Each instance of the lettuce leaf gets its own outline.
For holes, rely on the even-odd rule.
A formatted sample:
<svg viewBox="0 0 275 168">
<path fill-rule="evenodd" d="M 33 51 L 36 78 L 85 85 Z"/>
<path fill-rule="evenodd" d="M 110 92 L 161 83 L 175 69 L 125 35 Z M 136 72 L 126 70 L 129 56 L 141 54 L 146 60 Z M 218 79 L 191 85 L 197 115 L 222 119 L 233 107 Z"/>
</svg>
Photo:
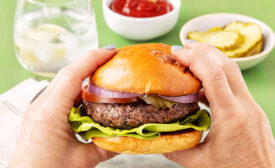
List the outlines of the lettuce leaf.
<svg viewBox="0 0 275 168">
<path fill-rule="evenodd" d="M 128 129 L 130 130 L 117 129 L 103 126 L 98 123 L 94 121 L 88 116 L 84 116 L 81 112 L 80 108 L 75 108 L 73 107 L 70 112 L 69 117 L 69 121 L 73 130 L 80 134 L 84 136 L 86 140 L 95 137 L 108 137 L 123 136 L 127 136 L 142 139 L 153 139 L 159 137 L 162 133 L 169 132 L 173 132 L 187 129 L 191 128 L 196 130 L 205 131 L 211 126 L 211 119 L 208 112 L 205 110 L 201 110 L 194 114 L 189 116 L 182 121 L 171 123 L 166 124 L 150 123 L 144 124 L 136 128 Z"/>
</svg>

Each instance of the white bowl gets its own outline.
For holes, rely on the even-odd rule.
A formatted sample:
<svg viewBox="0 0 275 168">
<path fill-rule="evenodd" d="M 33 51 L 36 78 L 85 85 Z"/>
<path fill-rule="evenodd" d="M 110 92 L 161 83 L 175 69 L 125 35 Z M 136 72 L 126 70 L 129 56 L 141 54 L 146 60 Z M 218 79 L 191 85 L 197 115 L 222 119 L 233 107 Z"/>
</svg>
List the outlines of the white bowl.
<svg viewBox="0 0 275 168">
<path fill-rule="evenodd" d="M 223 26 L 229 23 L 235 21 L 248 22 L 257 23 L 260 27 L 261 25 L 264 42 L 264 46 L 262 52 L 258 54 L 251 56 L 247 57 L 235 58 L 230 58 L 238 64 L 241 70 L 249 69 L 250 68 L 258 64 L 264 60 L 270 53 L 274 47 L 275 45 L 275 36 L 273 30 L 268 26 L 264 23 L 254 18 L 238 14 L 222 13 L 218 13 L 216 14 L 210 14 L 197 17 L 191 20 L 185 24 L 182 28 L 180 32 L 180 39 L 183 45 L 185 42 L 187 38 L 187 34 L 191 31 L 205 31 L 213 27 L 218 26 Z"/>
<path fill-rule="evenodd" d="M 176 25 L 178 18 L 181 4 L 181 0 L 168 0 L 173 6 L 174 9 L 170 12 L 166 14 L 160 16 L 147 18 L 140 18 L 130 17 L 119 14 L 115 12 L 110 9 L 110 5 L 113 0 L 103 0 L 103 10 L 104 18 L 109 28 L 118 34 L 132 40 L 142 41 L 143 40 L 149 40 L 163 35 L 167 33 Z"/>
</svg>

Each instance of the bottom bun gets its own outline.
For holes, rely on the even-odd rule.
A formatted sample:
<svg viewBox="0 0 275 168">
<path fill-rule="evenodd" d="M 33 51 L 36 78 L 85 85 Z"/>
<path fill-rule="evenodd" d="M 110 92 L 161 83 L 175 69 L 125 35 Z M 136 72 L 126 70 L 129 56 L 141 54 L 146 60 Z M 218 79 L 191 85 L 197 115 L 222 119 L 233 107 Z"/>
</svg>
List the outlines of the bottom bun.
<svg viewBox="0 0 275 168">
<path fill-rule="evenodd" d="M 201 131 L 193 130 L 195 131 L 191 131 L 182 133 L 168 134 L 162 135 L 158 138 L 151 140 L 146 140 L 138 139 L 130 137 L 110 137 L 106 138 L 102 137 L 96 137 L 92 139 L 95 144 L 100 147 L 107 150 L 119 153 L 136 154 L 145 154 L 164 153 L 168 153 L 180 150 L 188 149 L 196 146 L 200 141 L 202 136 L 202 132 Z"/>
</svg>

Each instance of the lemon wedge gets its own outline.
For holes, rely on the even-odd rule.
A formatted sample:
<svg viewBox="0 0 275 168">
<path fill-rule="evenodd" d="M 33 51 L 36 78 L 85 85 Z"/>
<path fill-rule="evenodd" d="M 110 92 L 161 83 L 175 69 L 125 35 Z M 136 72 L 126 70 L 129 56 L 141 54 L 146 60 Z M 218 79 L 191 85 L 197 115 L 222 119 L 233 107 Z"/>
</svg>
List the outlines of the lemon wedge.
<svg viewBox="0 0 275 168">
<path fill-rule="evenodd" d="M 60 26 L 52 24 L 43 24 L 36 28 L 31 28 L 27 30 L 28 31 L 24 33 L 26 36 L 34 40 L 48 42 L 52 42 L 57 41 L 59 36 L 62 32 L 67 32 L 65 31 L 67 30 Z"/>
</svg>

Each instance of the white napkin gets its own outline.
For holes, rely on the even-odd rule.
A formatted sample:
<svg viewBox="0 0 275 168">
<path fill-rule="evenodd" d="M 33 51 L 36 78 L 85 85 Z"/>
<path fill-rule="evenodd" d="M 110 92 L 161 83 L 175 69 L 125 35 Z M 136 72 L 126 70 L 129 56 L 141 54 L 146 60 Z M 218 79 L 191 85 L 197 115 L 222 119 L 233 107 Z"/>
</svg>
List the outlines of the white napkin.
<svg viewBox="0 0 275 168">
<path fill-rule="evenodd" d="M 49 81 L 42 81 L 38 82 L 33 79 L 27 79 L 16 86 L 10 90 L 1 95 L 0 96 L 0 130 L 1 134 L 0 139 L 0 168 L 7 168 L 10 159 L 15 148 L 17 137 L 18 137 L 22 121 L 22 117 L 24 112 L 27 108 L 30 103 L 37 94 L 48 85 Z M 133 155 L 121 154 L 112 159 L 105 162 L 100 163 L 97 168 L 135 168 L 145 167 L 143 168 L 182 168 L 179 165 L 168 160 L 161 155 Z"/>
<path fill-rule="evenodd" d="M 20 130 L 22 119 L 23 114 L 26 109 L 34 97 L 44 88 L 48 85 L 48 81 L 42 81 L 38 82 L 33 79 L 28 79 L 20 83 L 10 90 L 1 95 L 0 96 L 0 130 L 1 134 L 0 143 L 0 168 L 6 168 L 10 159 L 15 148 L 17 138 Z"/>
</svg>

